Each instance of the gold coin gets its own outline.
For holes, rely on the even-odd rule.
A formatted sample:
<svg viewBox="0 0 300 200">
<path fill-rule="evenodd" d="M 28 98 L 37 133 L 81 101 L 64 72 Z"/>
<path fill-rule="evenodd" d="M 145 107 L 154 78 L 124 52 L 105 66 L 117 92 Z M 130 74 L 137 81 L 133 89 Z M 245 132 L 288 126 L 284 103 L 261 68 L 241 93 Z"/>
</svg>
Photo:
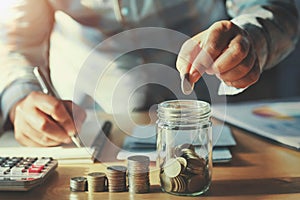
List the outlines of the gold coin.
<svg viewBox="0 0 300 200">
<path fill-rule="evenodd" d="M 181 193 L 185 191 L 186 189 L 186 181 L 183 176 L 178 176 L 174 178 L 173 178 L 175 185 L 173 191 L 179 193 Z"/>
<path fill-rule="evenodd" d="M 179 145 L 179 148 L 184 149 L 189 149 L 193 151 L 195 151 L 195 149 L 194 145 L 187 143 Z"/>
<path fill-rule="evenodd" d="M 182 165 L 180 163 L 177 159 L 171 158 L 173 159 L 170 159 L 165 163 L 164 168 L 164 172 L 168 177 L 172 178 L 177 176 L 181 173 L 182 169 Z"/>
<path fill-rule="evenodd" d="M 93 178 L 91 179 L 96 178 L 105 178 L 106 177 L 105 173 L 101 172 L 93 172 L 88 174 L 88 178 Z"/>
<path fill-rule="evenodd" d="M 198 159 L 199 157 L 193 150 L 189 149 L 182 149 L 182 156 L 180 157 L 183 157 L 187 159 L 191 158 Z"/>
<path fill-rule="evenodd" d="M 150 160 L 148 156 L 137 155 L 135 156 L 131 156 L 127 158 L 128 162 L 132 162 L 145 163 L 149 164 Z"/>
<path fill-rule="evenodd" d="M 149 192 L 150 188 L 149 169 L 150 160 L 149 157 L 145 156 L 132 156 L 128 157 L 127 162 L 128 174 L 129 192 L 134 193 L 145 193 Z"/>
<path fill-rule="evenodd" d="M 125 173 L 126 173 L 127 168 L 125 166 L 119 165 L 115 165 L 111 166 L 109 166 L 108 165 L 107 170 L 110 171 L 118 173 L 116 172 Z"/>
<path fill-rule="evenodd" d="M 87 179 L 84 177 L 72 177 L 70 180 L 70 190 L 74 192 L 83 191 L 87 190 L 86 189 L 87 183 Z"/>
<path fill-rule="evenodd" d="M 188 191 L 193 193 L 195 192 L 199 192 L 204 189 L 204 188 L 208 183 L 206 179 L 205 180 L 204 176 L 198 175 L 194 175 L 196 176 L 192 176 L 188 181 L 188 184 L 187 185 Z"/>
<path fill-rule="evenodd" d="M 187 160 L 185 158 L 181 157 L 177 157 L 176 159 L 182 166 L 183 170 L 182 171 L 187 167 Z"/>
<path fill-rule="evenodd" d="M 161 173 L 160 176 L 161 185 L 163 189 L 167 192 L 171 192 L 172 191 L 174 186 L 174 181 L 173 183 L 172 178 L 167 177 L 165 173 Z"/>
</svg>

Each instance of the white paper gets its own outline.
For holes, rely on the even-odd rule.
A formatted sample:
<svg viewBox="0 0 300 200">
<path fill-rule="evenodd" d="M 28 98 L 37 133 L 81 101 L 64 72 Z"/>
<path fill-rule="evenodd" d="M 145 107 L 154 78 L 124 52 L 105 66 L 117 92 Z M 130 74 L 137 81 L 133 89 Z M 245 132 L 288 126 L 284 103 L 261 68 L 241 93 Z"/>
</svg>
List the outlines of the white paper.
<svg viewBox="0 0 300 200">
<path fill-rule="evenodd" d="M 51 157 L 58 160 L 59 163 L 70 164 L 89 163 L 93 163 L 92 157 L 94 149 L 90 147 L 94 139 L 99 132 L 102 125 L 102 121 L 98 119 L 94 111 L 87 111 L 87 117 L 85 122 L 82 127 L 82 131 L 80 132 L 79 136 L 83 143 L 84 143 L 85 147 L 79 148 L 72 144 L 68 145 L 64 145 L 55 147 L 26 147 L 22 146 L 15 140 L 13 131 L 8 131 L 0 135 L 0 156 L 7 156 L 38 157 Z"/>
<path fill-rule="evenodd" d="M 234 125 L 242 128 L 247 130 L 251 132 L 295 148 L 300 149 L 300 101 L 295 100 L 293 101 L 278 102 L 274 101 L 264 101 L 252 102 L 229 104 L 225 106 L 223 105 L 214 105 L 212 109 L 212 115 L 217 118 L 222 119 Z M 269 109 L 274 116 L 263 115 L 254 114 L 254 110 L 261 109 L 265 108 L 267 112 Z"/>
<path fill-rule="evenodd" d="M 12 157 L 16 156 L 29 157 L 52 157 L 59 160 L 60 159 L 91 159 L 91 154 L 93 150 L 89 148 L 71 148 L 60 146 L 56 147 L 47 147 L 43 148 L 39 147 L 2 147 L 0 148 L 1 156 L 5 156 Z"/>
</svg>

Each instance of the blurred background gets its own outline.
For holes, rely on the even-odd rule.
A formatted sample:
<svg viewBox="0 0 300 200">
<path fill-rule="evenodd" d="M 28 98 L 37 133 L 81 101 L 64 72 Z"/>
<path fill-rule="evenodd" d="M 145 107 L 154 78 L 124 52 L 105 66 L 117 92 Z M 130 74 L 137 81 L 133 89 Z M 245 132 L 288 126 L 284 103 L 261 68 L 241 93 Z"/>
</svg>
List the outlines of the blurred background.
<svg viewBox="0 0 300 200">
<path fill-rule="evenodd" d="M 275 67 L 264 72 L 258 82 L 243 92 L 238 95 L 232 96 L 227 96 L 227 102 L 235 102 L 256 100 L 265 99 L 290 98 L 300 96 L 300 77 L 299 79 L 300 71 L 300 44 L 299 41 L 293 52 L 284 60 Z M 220 82 L 213 76 L 205 76 L 205 79 L 201 79 L 195 86 L 195 89 L 198 99 L 210 101 L 210 98 L 216 98 L 215 101 L 218 102 L 218 97 L 222 103 L 222 98 L 215 94 L 208 94 L 208 89 L 204 86 L 208 84 L 210 91 L 217 91 Z M 156 54 L 158 50 L 148 49 L 143 49 L 143 52 L 131 52 L 133 53 L 144 54 L 146 59 L 146 63 L 158 63 L 165 64 L 170 66 L 170 59 L 173 63 L 171 67 L 175 66 L 176 55 L 165 52 L 160 52 L 159 56 Z M 147 99 L 146 105 L 150 105 L 154 102 L 160 102 L 164 100 L 174 98 L 171 93 L 173 93 L 166 88 L 162 88 L 158 85 L 151 85 L 152 91 L 147 94 L 148 96 L 143 99 Z M 61 76 L 61 82 L 57 81 L 57 85 L 66 86 L 66 80 L 70 76 Z M 0 6 L 0 15 L 2 15 L 6 8 L 5 4 L 10 4 L 3 1 Z M 73 57 L 81 57 L 77 55 L 82 51 L 72 52 Z M 296 0 L 298 10 L 300 13 L 300 1 Z M 150 89 L 141 87 L 141 93 Z M 61 74 L 69 74 L 69 72 L 67 71 Z M 60 46 L 67 46 L 61 43 L 60 42 Z M 0 30 L 0 38 L 3 33 Z M 143 109 L 143 105 L 137 107 Z M 71 92 L 66 89 L 66 93 Z M 190 97 L 182 97 L 186 99 Z M 72 97 L 72 94 L 68 95 Z"/>
</svg>

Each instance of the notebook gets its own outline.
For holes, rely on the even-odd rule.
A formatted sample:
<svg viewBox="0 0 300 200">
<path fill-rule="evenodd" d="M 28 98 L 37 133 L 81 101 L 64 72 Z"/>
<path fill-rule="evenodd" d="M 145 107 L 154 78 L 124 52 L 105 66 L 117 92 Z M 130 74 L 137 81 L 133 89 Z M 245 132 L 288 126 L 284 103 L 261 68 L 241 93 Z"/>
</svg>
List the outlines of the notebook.
<svg viewBox="0 0 300 200">
<path fill-rule="evenodd" d="M 94 161 L 93 156 L 95 152 L 95 148 L 91 146 L 100 132 L 103 122 L 96 116 L 94 112 L 87 111 L 87 117 L 85 122 L 82 127 L 80 134 L 80 138 L 83 143 L 85 147 L 78 148 L 73 144 L 65 145 L 54 147 L 26 147 L 22 146 L 15 140 L 13 131 L 8 131 L 0 135 L 0 156 L 15 157 L 13 156 L 32 157 L 52 157 L 55 159 L 57 159 L 60 164 L 70 164 L 93 163 Z"/>
</svg>

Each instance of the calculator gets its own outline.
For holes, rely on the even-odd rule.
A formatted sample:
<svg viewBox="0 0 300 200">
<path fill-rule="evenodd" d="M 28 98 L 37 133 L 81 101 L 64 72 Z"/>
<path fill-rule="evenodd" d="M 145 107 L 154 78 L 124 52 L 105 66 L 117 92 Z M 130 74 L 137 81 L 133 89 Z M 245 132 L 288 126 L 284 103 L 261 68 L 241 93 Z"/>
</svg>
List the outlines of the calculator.
<svg viewBox="0 0 300 200">
<path fill-rule="evenodd" d="M 0 157 L 0 191 L 27 191 L 43 183 L 56 168 L 58 165 L 58 161 L 50 157 L 43 157 L 39 158 L 35 157 Z"/>
</svg>

